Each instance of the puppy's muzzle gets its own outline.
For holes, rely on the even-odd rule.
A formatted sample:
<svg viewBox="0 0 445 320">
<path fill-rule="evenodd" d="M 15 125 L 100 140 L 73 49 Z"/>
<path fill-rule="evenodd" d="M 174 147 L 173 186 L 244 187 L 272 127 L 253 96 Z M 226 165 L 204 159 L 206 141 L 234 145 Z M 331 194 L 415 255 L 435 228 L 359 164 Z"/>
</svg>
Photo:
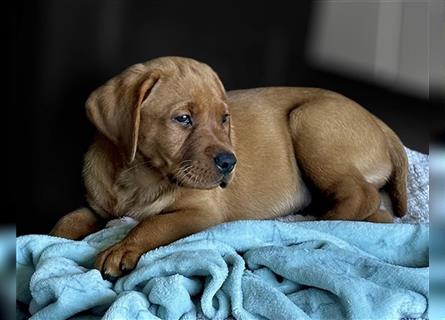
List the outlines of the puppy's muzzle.
<svg viewBox="0 0 445 320">
<path fill-rule="evenodd" d="M 237 160 L 236 159 L 235 155 L 232 153 L 227 152 L 223 152 L 216 155 L 214 158 L 215 165 L 219 173 L 223 175 L 227 175 L 232 172 L 235 166 Z"/>
</svg>

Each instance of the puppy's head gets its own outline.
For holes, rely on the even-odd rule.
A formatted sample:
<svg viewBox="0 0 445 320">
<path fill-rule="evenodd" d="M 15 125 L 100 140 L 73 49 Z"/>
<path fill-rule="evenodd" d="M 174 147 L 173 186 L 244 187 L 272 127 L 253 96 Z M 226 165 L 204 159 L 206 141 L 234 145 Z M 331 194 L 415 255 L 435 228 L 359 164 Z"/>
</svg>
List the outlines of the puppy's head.
<svg viewBox="0 0 445 320">
<path fill-rule="evenodd" d="M 86 103 L 87 115 L 100 132 L 116 145 L 130 164 L 137 157 L 143 159 L 149 167 L 154 168 L 174 183 L 186 187 L 208 189 L 220 186 L 224 187 L 230 182 L 236 162 L 231 141 L 231 121 L 224 88 L 216 74 L 209 66 L 191 59 L 175 57 L 165 57 L 132 66 L 92 93 Z"/>
</svg>

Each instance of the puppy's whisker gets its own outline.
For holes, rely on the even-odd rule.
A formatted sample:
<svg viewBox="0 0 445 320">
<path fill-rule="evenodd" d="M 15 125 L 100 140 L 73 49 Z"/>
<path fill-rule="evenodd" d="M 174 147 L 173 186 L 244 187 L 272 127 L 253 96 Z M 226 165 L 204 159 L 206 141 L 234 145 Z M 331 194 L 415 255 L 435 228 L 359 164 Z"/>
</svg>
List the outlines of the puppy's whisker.
<svg viewBox="0 0 445 320">
<path fill-rule="evenodd" d="M 179 168 L 183 166 L 185 166 L 189 164 L 192 164 L 192 160 L 185 160 L 181 162 L 180 162 L 178 166 Z"/>
<path fill-rule="evenodd" d="M 191 165 L 189 166 L 184 168 L 179 171 L 181 172 L 179 172 L 181 176 L 186 174 L 192 170 L 192 166 Z"/>
<path fill-rule="evenodd" d="M 193 168 L 193 166 L 191 165 L 183 165 L 183 167 L 179 167 L 177 171 L 176 169 L 176 174 L 177 180 L 178 182 L 184 184 L 185 180 L 186 177 Z M 188 161 L 186 162 L 190 162 L 192 161 Z M 183 162 L 185 162 L 184 160 Z"/>
<path fill-rule="evenodd" d="M 192 166 L 188 166 L 188 167 L 183 168 L 179 170 L 181 173 L 185 173 L 190 171 L 192 168 Z"/>
</svg>

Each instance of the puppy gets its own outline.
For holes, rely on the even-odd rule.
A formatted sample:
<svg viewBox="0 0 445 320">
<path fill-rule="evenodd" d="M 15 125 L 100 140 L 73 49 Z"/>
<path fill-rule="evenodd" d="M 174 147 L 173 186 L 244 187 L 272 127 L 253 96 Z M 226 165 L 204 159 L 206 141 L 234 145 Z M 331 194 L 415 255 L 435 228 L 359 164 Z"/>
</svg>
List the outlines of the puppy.
<svg viewBox="0 0 445 320">
<path fill-rule="evenodd" d="M 362 220 L 381 222 L 392 222 L 392 215 L 380 209 L 379 189 L 385 187 L 391 196 L 395 216 L 403 216 L 406 210 L 407 159 L 401 142 L 391 129 L 356 103 L 337 93 L 315 88 L 264 88 L 226 92 L 219 78 L 209 66 L 191 59 L 176 57 L 164 57 L 131 67 L 92 93 L 86 103 L 87 116 L 98 130 L 96 139 L 86 154 L 83 174 L 91 209 L 82 208 L 62 218 L 51 231 L 52 235 L 76 239 L 81 238 L 101 228 L 105 221 L 126 215 L 141 221 L 123 240 L 99 254 L 96 265 L 106 278 L 118 277 L 134 268 L 142 253 L 223 222 L 244 219 L 268 219 L 298 211 L 313 203 L 309 213 L 318 215 L 321 219 Z"/>
</svg>

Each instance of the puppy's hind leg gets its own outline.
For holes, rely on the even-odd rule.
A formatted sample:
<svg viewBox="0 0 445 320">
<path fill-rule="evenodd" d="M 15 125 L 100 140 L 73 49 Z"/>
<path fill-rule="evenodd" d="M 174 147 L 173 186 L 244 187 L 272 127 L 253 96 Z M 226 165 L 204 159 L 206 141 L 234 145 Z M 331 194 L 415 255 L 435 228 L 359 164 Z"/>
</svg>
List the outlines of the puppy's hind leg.
<svg viewBox="0 0 445 320">
<path fill-rule="evenodd" d="M 327 190 L 322 190 L 322 194 L 326 195 L 325 199 L 329 203 L 329 208 L 326 213 L 322 214 L 320 218 L 328 220 L 363 220 L 379 222 L 387 222 L 387 215 L 379 210 L 380 201 L 380 196 L 376 187 L 369 183 L 359 176 L 349 175 L 345 176 L 339 177 L 338 183 L 331 184 Z"/>
<path fill-rule="evenodd" d="M 369 183 L 362 172 L 375 170 L 388 162 L 385 150 L 386 139 L 381 130 L 368 114 L 350 101 L 335 98 L 303 104 L 289 113 L 289 125 L 298 167 L 302 172 L 304 180 L 319 197 L 320 207 L 324 209 L 319 215 L 321 219 L 338 220 L 364 220 L 384 222 L 389 222 L 388 215 L 378 210 L 381 201 L 378 186 Z"/>
<path fill-rule="evenodd" d="M 99 230 L 104 227 L 105 221 L 91 211 L 87 208 L 81 208 L 62 217 L 56 224 L 50 232 L 49 235 L 70 239 L 75 240 L 80 239 Z"/>
</svg>

